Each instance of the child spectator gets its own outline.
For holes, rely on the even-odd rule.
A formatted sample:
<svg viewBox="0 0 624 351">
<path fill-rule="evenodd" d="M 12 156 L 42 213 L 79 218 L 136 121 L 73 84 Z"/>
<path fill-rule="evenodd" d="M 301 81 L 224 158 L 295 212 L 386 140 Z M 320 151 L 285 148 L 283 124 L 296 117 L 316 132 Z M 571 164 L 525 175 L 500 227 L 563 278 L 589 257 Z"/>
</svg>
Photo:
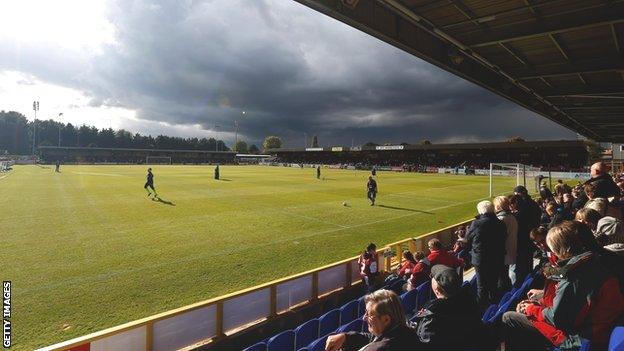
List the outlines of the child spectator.
<svg viewBox="0 0 624 351">
<path fill-rule="evenodd" d="M 408 279 L 411 274 L 413 269 L 418 262 L 414 258 L 413 254 L 409 250 L 405 250 L 402 255 L 403 260 L 397 269 L 396 273 L 399 278 Z"/>
<path fill-rule="evenodd" d="M 358 262 L 360 269 L 360 275 L 369 292 L 370 291 L 374 290 L 377 278 L 379 275 L 378 266 L 379 268 L 379 257 L 376 251 L 376 246 L 374 243 L 370 243 L 367 247 L 365 251 L 359 257 Z"/>
</svg>

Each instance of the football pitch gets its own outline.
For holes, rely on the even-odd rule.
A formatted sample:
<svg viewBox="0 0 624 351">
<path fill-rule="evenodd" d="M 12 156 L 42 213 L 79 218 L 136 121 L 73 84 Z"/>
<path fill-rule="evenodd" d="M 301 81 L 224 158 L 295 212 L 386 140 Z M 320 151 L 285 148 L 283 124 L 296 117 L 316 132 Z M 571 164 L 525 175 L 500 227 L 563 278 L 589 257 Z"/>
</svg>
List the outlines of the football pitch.
<svg viewBox="0 0 624 351">
<path fill-rule="evenodd" d="M 152 201 L 143 188 L 147 166 L 101 166 L 61 166 L 61 173 L 55 173 L 53 166 L 16 166 L 12 172 L 0 175 L 0 243 L 2 258 L 2 280 L 12 281 L 12 335 L 14 350 L 30 350 L 293 274 L 356 255 L 371 241 L 379 245 L 419 235 L 471 218 L 476 212 L 474 204 L 488 195 L 488 177 L 378 172 L 379 192 L 377 206 L 368 206 L 365 187 L 369 172 L 346 170 L 323 169 L 323 179 L 317 181 L 315 169 L 250 166 L 221 166 L 221 181 L 213 180 L 213 166 L 153 166 L 155 185 L 161 200 Z M 511 192 L 515 178 L 496 179 L 495 193 Z"/>
</svg>

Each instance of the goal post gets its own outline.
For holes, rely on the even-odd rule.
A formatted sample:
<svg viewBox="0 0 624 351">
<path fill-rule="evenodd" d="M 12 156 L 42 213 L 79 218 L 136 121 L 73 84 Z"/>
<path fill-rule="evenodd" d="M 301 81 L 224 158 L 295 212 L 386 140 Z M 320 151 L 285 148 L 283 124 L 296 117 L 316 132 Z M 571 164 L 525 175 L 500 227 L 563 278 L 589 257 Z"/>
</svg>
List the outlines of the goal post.
<svg viewBox="0 0 624 351">
<path fill-rule="evenodd" d="M 171 157 L 165 156 L 147 156 L 146 159 L 146 164 L 171 164 Z"/>
<path fill-rule="evenodd" d="M 520 163 L 490 163 L 489 176 L 489 197 L 491 198 L 501 194 L 510 193 L 515 186 L 522 185 L 526 188 L 529 194 L 539 193 L 539 182 L 538 177 L 540 174 L 540 168 Z"/>
</svg>

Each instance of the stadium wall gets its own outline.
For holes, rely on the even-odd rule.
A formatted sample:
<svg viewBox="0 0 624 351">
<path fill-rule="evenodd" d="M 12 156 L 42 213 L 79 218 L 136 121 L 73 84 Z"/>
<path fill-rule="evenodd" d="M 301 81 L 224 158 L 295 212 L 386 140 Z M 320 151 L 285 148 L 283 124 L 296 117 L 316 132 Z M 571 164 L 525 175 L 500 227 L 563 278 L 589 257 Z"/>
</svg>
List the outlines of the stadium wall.
<svg viewBox="0 0 624 351">
<path fill-rule="evenodd" d="M 358 257 L 352 257 L 325 266 L 222 296 L 172 310 L 39 349 L 41 351 L 111 351 L 115 350 L 138 351 L 154 351 L 175 350 L 183 348 L 192 349 L 201 346 L 218 349 L 237 349 L 226 346 L 229 338 L 245 332 L 259 324 L 280 318 L 288 312 L 297 311 L 312 303 L 345 293 L 354 286 L 360 283 L 357 261 Z M 389 244 L 379 249 L 380 252 L 394 251 L 395 257 L 381 255 L 380 267 L 387 272 L 399 261 L 402 250 L 423 251 L 427 248 L 427 241 L 433 238 L 438 238 L 446 245 L 452 244 L 454 230 L 461 225 L 468 225 L 472 219 L 414 238 L 409 238 Z"/>
</svg>

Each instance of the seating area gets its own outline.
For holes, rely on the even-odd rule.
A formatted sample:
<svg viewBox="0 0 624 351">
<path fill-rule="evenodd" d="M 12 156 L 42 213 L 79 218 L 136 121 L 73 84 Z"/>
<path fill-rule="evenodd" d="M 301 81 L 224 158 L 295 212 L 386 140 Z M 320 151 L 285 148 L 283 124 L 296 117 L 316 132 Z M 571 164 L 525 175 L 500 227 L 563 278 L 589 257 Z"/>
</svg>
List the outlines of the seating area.
<svg viewBox="0 0 624 351">
<path fill-rule="evenodd" d="M 243 351 L 316 351 L 325 350 L 325 343 L 328 336 L 333 334 L 354 331 L 368 332 L 368 325 L 361 319 L 365 312 L 364 295 L 344 304 L 339 308 L 331 310 L 316 318 L 306 321 L 292 330 L 284 331 L 247 348 Z M 405 283 L 402 279 L 394 279 L 383 285 L 382 289 L 392 290 L 399 294 L 406 313 L 409 319 L 414 315 L 418 308 L 428 301 L 431 296 L 431 282 L 425 282 L 416 289 L 402 293 L 402 288 Z"/>
<path fill-rule="evenodd" d="M 364 295 L 346 303 L 342 307 L 331 310 L 316 318 L 306 321 L 292 330 L 283 331 L 273 336 L 246 348 L 242 351 L 325 351 L 325 344 L 328 336 L 333 334 L 354 331 L 368 332 L 368 326 L 362 318 L 365 312 Z M 400 298 L 407 317 L 412 322 L 416 321 L 415 315 L 419 308 L 429 301 L 433 296 L 431 292 L 431 282 L 425 282 L 415 289 L 403 293 L 401 289 L 404 283 L 403 279 L 394 279 L 383 285 L 382 289 L 392 290 L 400 294 Z M 514 308 L 517 303 L 525 297 L 538 273 L 533 273 L 528 276 L 519 288 L 510 290 L 503 295 L 498 304 L 493 304 L 485 311 L 482 320 L 485 325 L 498 323 L 504 313 Z M 608 351 L 624 351 L 624 323 L 612 332 Z M 468 281 L 464 281 L 464 285 L 470 285 L 476 294 L 476 275 Z M 589 341 L 584 340 L 580 351 L 589 351 L 591 345 Z M 559 351 L 557 348 L 551 351 Z"/>
</svg>

